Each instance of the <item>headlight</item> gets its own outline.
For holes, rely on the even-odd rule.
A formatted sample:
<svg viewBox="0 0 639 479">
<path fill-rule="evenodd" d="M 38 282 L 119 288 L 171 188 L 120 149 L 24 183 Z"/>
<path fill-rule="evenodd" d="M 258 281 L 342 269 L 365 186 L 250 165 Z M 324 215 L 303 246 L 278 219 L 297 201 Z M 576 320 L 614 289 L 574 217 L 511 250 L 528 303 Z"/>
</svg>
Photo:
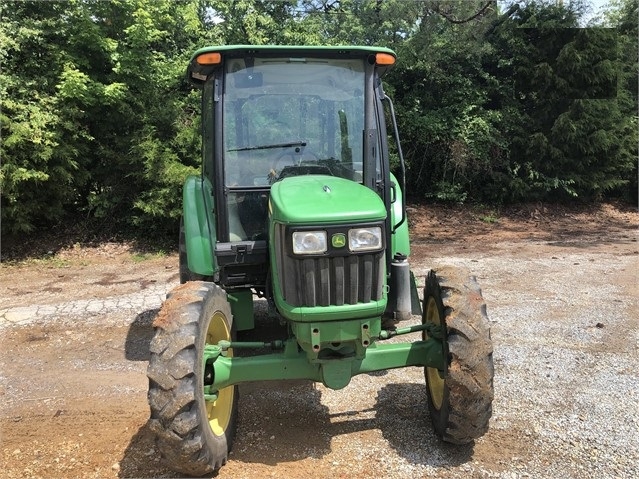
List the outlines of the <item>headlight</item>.
<svg viewBox="0 0 639 479">
<path fill-rule="evenodd" d="M 365 251 L 380 250 L 382 247 L 382 232 L 381 227 L 368 227 L 366 228 L 358 228 L 349 230 L 348 235 L 350 251 L 354 252 Z"/>
<path fill-rule="evenodd" d="M 292 236 L 293 242 L 293 252 L 296 254 L 319 254 L 327 252 L 327 233 L 324 231 L 305 231 L 303 232 L 294 232 Z"/>
</svg>

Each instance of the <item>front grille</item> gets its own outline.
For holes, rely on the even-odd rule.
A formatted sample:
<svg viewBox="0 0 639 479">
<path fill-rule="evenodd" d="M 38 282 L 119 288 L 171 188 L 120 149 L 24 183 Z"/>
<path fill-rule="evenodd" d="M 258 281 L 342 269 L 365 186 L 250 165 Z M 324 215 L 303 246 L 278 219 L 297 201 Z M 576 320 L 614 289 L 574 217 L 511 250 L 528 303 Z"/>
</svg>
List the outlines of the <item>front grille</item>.
<svg viewBox="0 0 639 479">
<path fill-rule="evenodd" d="M 277 265 L 280 281 L 280 285 L 286 302 L 292 306 L 340 306 L 346 304 L 366 303 L 382 299 L 382 290 L 384 282 L 384 270 L 385 260 L 384 251 L 372 253 L 346 256 L 310 258 L 293 257 L 285 253 L 284 248 L 279 248 L 277 254 Z M 277 228 L 276 233 L 278 244 L 283 245 L 282 237 L 283 229 Z"/>
</svg>

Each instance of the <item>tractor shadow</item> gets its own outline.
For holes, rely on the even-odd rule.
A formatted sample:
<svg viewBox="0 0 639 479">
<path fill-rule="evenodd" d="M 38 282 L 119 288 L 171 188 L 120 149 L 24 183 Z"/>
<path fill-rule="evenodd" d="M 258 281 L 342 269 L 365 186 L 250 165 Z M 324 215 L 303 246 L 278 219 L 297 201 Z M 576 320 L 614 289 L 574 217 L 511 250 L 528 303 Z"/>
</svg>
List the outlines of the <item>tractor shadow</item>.
<svg viewBox="0 0 639 479">
<path fill-rule="evenodd" d="M 152 324 L 160 309 L 151 309 L 142 312 L 137 315 L 129 327 L 125 341 L 125 358 L 129 361 L 143 361 L 148 362 L 150 358 L 149 345 L 154 333 Z"/>
<path fill-rule="evenodd" d="M 119 463 L 118 478 L 125 478 L 175 477 L 175 473 L 162 465 L 159 454 L 155 447 L 155 438 L 149 427 L 147 422 L 134 434 L 126 448 L 123 457 Z M 160 310 L 156 308 L 143 311 L 136 316 L 129 326 L 125 340 L 124 346 L 125 360 L 135 362 L 148 362 L 150 357 L 149 346 L 154 334 L 152 323 Z"/>
<path fill-rule="evenodd" d="M 154 443 L 155 438 L 149 427 L 147 422 L 139 429 L 131 439 L 125 450 L 123 457 L 119 463 L 118 478 L 128 478 L 176 477 L 176 473 L 163 466 Z"/>
<path fill-rule="evenodd" d="M 425 384 L 408 383 L 391 383 L 384 386 L 379 390 L 375 407 L 376 413 L 372 427 L 381 431 L 383 437 L 398 454 L 412 464 L 424 465 L 434 467 L 454 467 L 471 461 L 474 450 L 474 443 L 462 446 L 445 443 L 435 435 L 428 410 L 427 399 L 427 393 Z"/>
<path fill-rule="evenodd" d="M 320 459 L 333 452 L 332 441 L 339 436 L 374 430 L 379 430 L 389 446 L 410 463 L 435 467 L 453 467 L 469 462 L 473 454 L 473 445 L 455 446 L 443 443 L 433 432 L 427 408 L 425 385 L 402 383 L 383 386 L 378 393 L 374 407 L 363 411 L 355 410 L 334 414 L 321 402 L 321 392 L 315 384 L 304 381 L 245 384 L 240 389 L 240 419 L 234 449 L 229 458 L 233 461 L 264 464 L 269 466 L 311 458 Z M 344 401 L 348 401 L 348 387 L 344 392 Z"/>
</svg>

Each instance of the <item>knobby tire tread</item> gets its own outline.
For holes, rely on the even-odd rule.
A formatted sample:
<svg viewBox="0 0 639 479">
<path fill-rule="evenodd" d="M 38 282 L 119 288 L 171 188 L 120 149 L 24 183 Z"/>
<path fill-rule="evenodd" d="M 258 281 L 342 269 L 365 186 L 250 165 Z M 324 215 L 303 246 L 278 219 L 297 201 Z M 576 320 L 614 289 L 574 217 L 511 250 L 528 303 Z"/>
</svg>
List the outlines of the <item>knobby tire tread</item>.
<svg viewBox="0 0 639 479">
<path fill-rule="evenodd" d="M 437 432 L 444 441 L 455 444 L 467 444 L 487 433 L 492 410 L 492 403 L 494 395 L 493 380 L 494 373 L 492 341 L 490 335 L 490 327 L 482 294 L 475 277 L 464 272 L 450 269 L 437 273 L 444 309 L 450 361 L 446 383 L 448 394 L 447 416 Z M 431 414 L 435 413 L 431 404 Z"/>
<path fill-rule="evenodd" d="M 178 287 L 162 307 L 167 311 L 161 322 L 155 322 L 156 333 L 150 344 L 151 355 L 147 372 L 149 379 L 148 399 L 151 411 L 149 426 L 156 436 L 156 445 L 165 463 L 173 470 L 193 476 L 201 476 L 217 470 L 226 463 L 235 428 L 236 402 L 228 436 L 221 445 L 207 433 L 207 418 L 201 416 L 203 395 L 195 364 L 200 360 L 197 351 L 198 329 L 207 299 L 212 295 L 219 295 L 219 300 L 225 302 L 227 318 L 231 314 L 223 290 L 213 283 L 191 282 Z"/>
</svg>

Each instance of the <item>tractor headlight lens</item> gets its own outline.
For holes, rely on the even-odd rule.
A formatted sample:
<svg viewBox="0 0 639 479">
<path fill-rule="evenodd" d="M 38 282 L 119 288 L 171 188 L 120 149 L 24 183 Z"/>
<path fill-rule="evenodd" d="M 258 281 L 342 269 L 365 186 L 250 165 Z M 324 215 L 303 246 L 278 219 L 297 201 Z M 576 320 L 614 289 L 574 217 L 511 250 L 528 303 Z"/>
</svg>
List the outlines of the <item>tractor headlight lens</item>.
<svg viewBox="0 0 639 479">
<path fill-rule="evenodd" d="M 305 231 L 303 232 L 294 232 L 292 237 L 293 241 L 293 252 L 296 254 L 319 254 L 327 252 L 327 233 L 324 231 Z"/>
<path fill-rule="evenodd" d="M 358 228 L 349 230 L 348 235 L 350 251 L 354 252 L 378 250 L 382 249 L 382 231 L 381 227 L 368 227 L 364 228 Z"/>
</svg>

